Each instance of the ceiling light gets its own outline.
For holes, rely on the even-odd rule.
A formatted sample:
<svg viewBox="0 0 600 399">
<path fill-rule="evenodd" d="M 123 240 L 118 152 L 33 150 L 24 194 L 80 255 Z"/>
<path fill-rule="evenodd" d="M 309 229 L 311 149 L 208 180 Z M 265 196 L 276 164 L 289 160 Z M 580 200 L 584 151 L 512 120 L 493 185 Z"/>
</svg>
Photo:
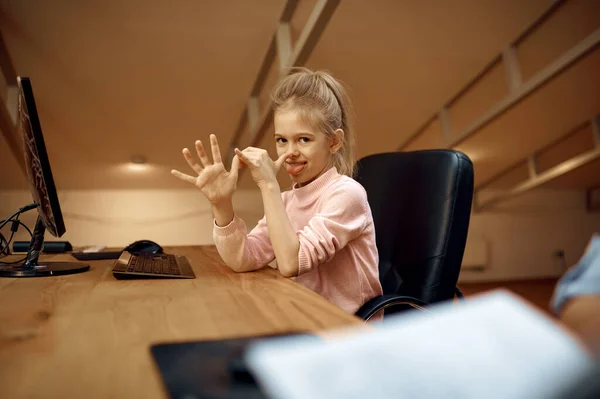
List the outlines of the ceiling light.
<svg viewBox="0 0 600 399">
<path fill-rule="evenodd" d="M 145 164 L 147 163 L 147 159 L 144 156 L 140 155 L 133 155 L 131 159 L 131 163 L 136 164 Z"/>
<path fill-rule="evenodd" d="M 150 168 L 145 157 L 141 155 L 133 155 L 129 163 L 126 165 L 128 170 L 134 172 L 141 172 L 146 171 Z"/>
</svg>

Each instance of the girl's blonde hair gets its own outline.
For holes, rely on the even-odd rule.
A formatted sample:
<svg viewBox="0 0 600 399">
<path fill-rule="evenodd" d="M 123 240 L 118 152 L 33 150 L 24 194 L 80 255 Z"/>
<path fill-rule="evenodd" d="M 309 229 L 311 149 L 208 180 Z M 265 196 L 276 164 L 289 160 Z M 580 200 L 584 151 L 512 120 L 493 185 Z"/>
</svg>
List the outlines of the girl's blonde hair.
<svg viewBox="0 0 600 399">
<path fill-rule="evenodd" d="M 321 131 L 329 139 L 334 139 L 337 128 L 343 130 L 344 134 L 341 147 L 333 156 L 333 166 L 337 167 L 338 173 L 352 177 L 354 173 L 355 163 L 355 141 L 351 101 L 343 85 L 328 73 L 323 71 L 314 71 L 304 68 L 295 68 L 296 72 L 284 78 L 276 87 L 273 92 L 272 97 L 275 113 L 279 110 L 293 110 L 299 112 L 304 122 Z"/>
</svg>

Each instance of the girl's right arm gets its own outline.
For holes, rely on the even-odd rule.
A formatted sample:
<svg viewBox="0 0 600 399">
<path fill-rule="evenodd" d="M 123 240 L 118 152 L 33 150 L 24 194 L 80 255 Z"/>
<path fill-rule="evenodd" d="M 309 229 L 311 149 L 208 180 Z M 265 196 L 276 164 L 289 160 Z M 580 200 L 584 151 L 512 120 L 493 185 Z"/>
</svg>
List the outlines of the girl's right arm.
<svg viewBox="0 0 600 399">
<path fill-rule="evenodd" d="M 223 260 L 231 269 L 237 272 L 246 272 L 261 269 L 275 258 L 273 248 L 268 233 L 266 218 L 264 217 L 260 220 L 255 228 L 248 234 L 246 225 L 244 221 L 232 212 L 230 223 L 221 226 L 217 217 L 218 210 L 212 208 L 215 213 L 215 222 L 213 230 L 213 239 L 217 249 Z"/>
<path fill-rule="evenodd" d="M 189 166 L 196 172 L 197 176 L 191 176 L 173 169 L 172 174 L 182 180 L 195 185 L 211 203 L 215 220 L 215 225 L 213 229 L 213 237 L 218 250 L 225 263 L 235 271 L 249 271 L 261 268 L 275 258 L 274 257 L 266 226 L 266 222 L 262 220 L 248 236 L 245 223 L 233 213 L 232 197 L 236 189 L 240 161 L 237 155 L 233 159 L 231 169 L 228 173 L 223 164 L 216 136 L 211 134 L 210 139 L 213 161 L 209 159 L 201 142 L 196 140 L 195 146 L 199 161 L 198 163 L 186 147 L 183 151 L 183 155 Z"/>
<path fill-rule="evenodd" d="M 212 208 L 215 219 L 215 224 L 219 227 L 223 227 L 229 224 L 233 220 L 234 216 L 232 201 L 228 200 L 221 204 L 213 204 Z"/>
</svg>

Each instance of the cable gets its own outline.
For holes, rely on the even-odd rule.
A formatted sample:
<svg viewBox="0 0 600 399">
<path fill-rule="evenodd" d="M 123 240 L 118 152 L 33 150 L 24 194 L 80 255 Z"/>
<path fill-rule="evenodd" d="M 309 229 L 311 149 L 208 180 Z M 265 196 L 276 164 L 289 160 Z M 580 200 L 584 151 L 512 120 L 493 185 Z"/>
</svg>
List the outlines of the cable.
<svg viewBox="0 0 600 399">
<path fill-rule="evenodd" d="M 7 249 L 15 234 L 18 230 L 18 226 L 23 226 L 27 231 L 30 237 L 30 240 L 33 236 L 33 234 L 29 227 L 20 220 L 19 219 L 15 219 L 13 220 L 13 224 L 11 227 L 11 234 L 9 239 L 7 240 L 0 232 L 0 242 L 3 240 L 5 243 L 6 241 Z M 4 252 L 6 248 L 2 248 L 0 252 Z"/>
<path fill-rule="evenodd" d="M 22 207 L 19 211 L 19 213 L 25 213 L 30 210 L 37 208 L 39 205 L 36 203 L 32 203 Z"/>
<path fill-rule="evenodd" d="M 32 203 L 21 208 L 16 212 L 8 218 L 2 221 L 0 225 L 0 229 L 2 229 L 6 223 L 11 220 L 15 217 L 32 209 L 38 208 L 38 204 L 34 203 Z"/>
<path fill-rule="evenodd" d="M 17 216 L 17 219 L 13 220 L 13 226 L 15 221 L 17 224 L 17 228 L 13 230 L 11 226 L 11 235 L 8 241 L 0 234 L 1 238 L 6 242 L 6 247 L 0 251 L 3 255 L 0 258 L 1 259 L 11 254 L 10 251 L 10 244 L 12 241 L 14 235 L 18 229 L 19 224 L 26 229 L 30 236 L 30 240 L 32 239 L 33 235 L 31 231 L 23 222 L 18 219 L 19 216 Z M 26 256 L 18 260 L 8 262 L 0 260 L 0 267 L 13 265 L 21 263 L 27 259 L 27 256 Z"/>
<path fill-rule="evenodd" d="M 12 220 L 13 222 L 11 225 L 11 232 L 10 236 L 8 240 L 0 233 L 1 239 L 0 241 L 3 242 L 4 247 L 0 247 L 0 253 L 1 253 L 5 256 L 10 255 L 10 243 L 12 240 L 14 236 L 16 230 L 18 230 L 19 225 L 15 225 L 14 220 L 18 221 L 19 215 L 20 214 L 16 214 L 16 219 Z M 5 225 L 8 221 L 7 219 L 6 221 L 2 221 L 2 225 Z"/>
<path fill-rule="evenodd" d="M 11 243 L 15 233 L 14 231 L 11 231 L 11 234 L 8 240 L 4 240 L 6 241 L 6 248 L 5 248 L 1 251 L 6 255 L 10 255 L 10 243 Z"/>
<path fill-rule="evenodd" d="M 8 241 L 0 231 L 0 259 L 1 259 L 11 254 L 10 249 L 10 244 L 15 234 L 18 230 L 19 226 L 23 226 L 29 234 L 31 239 L 33 238 L 33 234 L 29 228 L 21 221 L 20 222 L 19 218 L 21 214 L 33 209 L 37 208 L 38 205 L 36 203 L 32 203 L 21 208 L 16 212 L 8 218 L 0 222 L 0 230 L 10 221 L 12 221 L 11 228 L 11 234 Z M 20 263 L 27 259 L 26 255 L 25 258 L 15 261 L 8 262 L 0 261 L 0 265 L 12 265 Z"/>
<path fill-rule="evenodd" d="M 3 255 L 0 258 L 1 259 L 11 254 L 10 251 L 10 243 L 11 243 L 15 233 L 16 233 L 20 224 L 26 229 L 30 236 L 30 240 L 33 236 L 31 231 L 23 222 L 18 219 L 19 215 L 17 215 L 17 219 L 13 219 L 13 224 L 11 227 L 11 234 L 9 239 L 7 241 L 2 235 L 2 239 L 6 242 L 6 247 L 0 251 Z M 0 267 L 3 265 L 12 265 L 20 263 L 27 259 L 27 255 L 23 258 L 15 261 L 5 262 L 7 261 L 0 261 Z"/>
<path fill-rule="evenodd" d="M 0 231 L 0 254 L 3 254 L 1 255 L 6 256 L 10 254 L 8 250 L 9 246 L 8 242 L 5 238 L 3 234 Z M 4 244 L 5 242 L 6 244 L 6 245 Z"/>
<path fill-rule="evenodd" d="M 14 231 L 12 231 L 12 225 L 11 227 L 11 234 L 9 239 L 7 240 L 4 236 L 0 230 L 0 254 L 2 254 L 1 258 L 10 255 L 10 242 L 11 242 L 14 235 Z"/>
<path fill-rule="evenodd" d="M 18 223 L 26 229 L 30 236 L 31 239 L 33 237 L 33 233 L 32 232 L 28 227 L 28 226 L 23 223 L 22 221 L 18 220 Z"/>
<path fill-rule="evenodd" d="M 0 253 L 5 256 L 10 255 L 10 244 L 14 236 L 18 229 L 11 227 L 11 234 L 8 240 L 4 237 L 0 231 Z M 32 231 L 23 222 L 18 219 L 13 220 L 13 224 L 23 226 L 27 231 L 31 239 L 33 235 Z M 3 241 L 5 243 L 5 247 L 1 246 Z M 0 256 L 0 260 L 1 258 L 4 256 Z"/>
</svg>

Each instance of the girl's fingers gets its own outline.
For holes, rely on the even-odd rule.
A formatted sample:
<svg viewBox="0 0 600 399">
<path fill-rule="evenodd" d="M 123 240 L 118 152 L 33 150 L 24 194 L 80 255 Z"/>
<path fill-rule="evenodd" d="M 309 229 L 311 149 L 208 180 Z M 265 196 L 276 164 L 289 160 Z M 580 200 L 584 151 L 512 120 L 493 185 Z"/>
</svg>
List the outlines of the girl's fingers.
<svg viewBox="0 0 600 399">
<path fill-rule="evenodd" d="M 230 172 L 230 176 L 235 180 L 237 180 L 238 176 L 238 172 L 241 167 L 240 162 L 241 164 L 241 162 L 238 156 L 236 154 L 233 158 Z"/>
<path fill-rule="evenodd" d="M 285 160 L 291 153 L 286 154 L 277 166 L 278 159 L 277 161 L 273 161 L 265 150 L 257 148 L 252 147 L 248 147 L 242 151 L 237 148 L 234 149 L 235 154 L 238 156 L 243 167 L 244 164 L 251 168 L 257 167 L 268 160 L 272 162 L 279 168 Z"/>
<path fill-rule="evenodd" d="M 292 153 L 284 153 L 274 162 L 276 167 L 276 170 L 279 171 L 285 161 Z"/>
<path fill-rule="evenodd" d="M 186 182 L 193 184 L 195 184 L 196 180 L 194 177 L 187 175 L 176 170 L 171 170 L 171 174 L 180 179 Z"/>
<path fill-rule="evenodd" d="M 222 163 L 222 160 L 221 155 L 216 136 L 213 134 L 210 135 L 210 140 L 214 163 Z"/>
<path fill-rule="evenodd" d="M 192 156 L 190 152 L 187 148 L 184 148 L 182 152 L 185 159 L 190 167 L 198 174 L 202 173 L 203 168 L 197 163 L 195 161 Z"/>
<path fill-rule="evenodd" d="M 249 165 L 250 165 L 249 160 L 245 154 L 237 148 L 235 148 L 234 151 L 235 153 L 244 164 Z"/>
<path fill-rule="evenodd" d="M 203 167 L 206 167 L 212 164 L 210 160 L 207 156 L 202 143 L 199 139 L 195 142 L 195 146 L 197 154 L 201 162 Z"/>
</svg>

